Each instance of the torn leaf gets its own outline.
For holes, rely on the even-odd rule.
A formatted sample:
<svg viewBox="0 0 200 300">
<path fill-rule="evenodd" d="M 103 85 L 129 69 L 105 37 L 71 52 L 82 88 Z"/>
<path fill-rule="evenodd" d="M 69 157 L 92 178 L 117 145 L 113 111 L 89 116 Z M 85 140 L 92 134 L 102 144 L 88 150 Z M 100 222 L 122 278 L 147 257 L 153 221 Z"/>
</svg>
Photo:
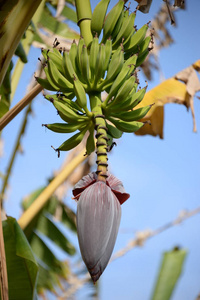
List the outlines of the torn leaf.
<svg viewBox="0 0 200 300">
<path fill-rule="evenodd" d="M 162 138 L 163 138 L 164 109 L 164 105 L 168 103 L 176 103 L 186 105 L 187 109 L 191 109 L 193 120 L 193 131 L 196 132 L 197 131 L 194 111 L 193 99 L 196 92 L 200 91 L 200 82 L 196 73 L 195 70 L 199 68 L 200 60 L 189 67 L 180 72 L 173 77 L 164 81 L 152 89 L 148 92 L 146 94 L 142 102 L 139 106 L 144 106 L 155 103 L 154 104 L 151 109 L 142 121 L 148 121 L 152 125 L 146 124 L 134 134 L 143 135 L 148 134 Z"/>
</svg>

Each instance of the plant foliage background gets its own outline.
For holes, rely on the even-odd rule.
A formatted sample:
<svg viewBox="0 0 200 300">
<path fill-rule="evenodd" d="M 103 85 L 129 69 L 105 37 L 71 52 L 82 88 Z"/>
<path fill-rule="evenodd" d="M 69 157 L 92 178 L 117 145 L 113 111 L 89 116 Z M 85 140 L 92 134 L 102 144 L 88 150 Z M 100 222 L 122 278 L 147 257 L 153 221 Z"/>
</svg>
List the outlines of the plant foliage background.
<svg viewBox="0 0 200 300">
<path fill-rule="evenodd" d="M 173 104 L 166 104 L 164 110 L 164 140 L 158 137 L 146 136 L 124 135 L 118 146 L 113 149 L 109 157 L 111 172 L 123 181 L 127 192 L 131 193 L 131 198 L 123 205 L 123 216 L 115 250 L 116 252 L 126 246 L 129 241 L 137 237 L 139 232 L 146 234 L 157 229 L 175 219 L 186 210 L 193 210 L 199 207 L 200 192 L 199 188 L 200 164 L 199 158 L 200 144 L 199 133 L 192 133 L 193 124 L 192 117 L 183 105 Z M 160 264 L 163 252 L 171 250 L 176 246 L 186 249 L 188 253 L 184 266 L 184 270 L 172 297 L 173 300 L 184 299 L 196 299 L 200 291 L 199 287 L 200 267 L 198 263 L 200 244 L 199 237 L 200 219 L 198 215 L 187 220 L 183 223 L 159 234 L 146 241 L 139 247 L 135 248 L 123 256 L 112 262 L 106 270 L 99 283 L 99 299 L 149 299 L 153 289 Z M 55 122 L 56 118 L 55 111 L 51 105 L 44 100 L 41 94 L 33 100 L 25 132 L 19 146 L 21 154 L 17 154 L 13 169 L 11 174 L 4 204 L 6 214 L 18 219 L 22 212 L 22 198 L 47 185 L 48 181 L 52 179 L 65 160 L 64 153 L 59 160 L 50 145 L 59 145 L 64 138 L 44 129 L 40 124 Z M 198 36 L 200 3 L 194 0 L 186 3 L 186 9 L 176 12 L 176 27 L 171 26 L 169 21 L 166 25 L 174 42 L 158 51 L 159 70 L 151 69 L 152 80 L 148 80 L 148 90 L 156 86 L 163 80 L 171 77 L 200 59 L 200 46 Z M 24 110 L 4 129 L 1 136 L 3 145 L 1 147 L 1 172 L 4 176 L 24 115 Z M 31 47 L 28 57 L 28 62 L 25 66 L 12 103 L 13 107 L 24 95 L 37 66 L 40 50 L 35 47 Z M 61 251 L 54 244 L 52 250 L 58 259 L 65 260 L 74 271 L 80 270 L 78 263 L 80 259 L 76 235 L 70 230 L 59 223 L 59 228 L 75 247 L 77 251 L 74 257 L 70 256 L 74 250 Z M 46 222 L 44 228 L 48 229 L 55 211 L 53 205 L 60 197 L 64 202 L 61 207 L 57 214 L 64 209 L 63 204 L 75 211 L 77 206 L 71 199 L 71 184 L 67 190 L 65 185 L 57 194 L 58 199 L 53 199 L 35 231 L 34 235 L 40 237 L 38 230 L 42 222 Z M 148 15 L 137 12 L 136 23 L 139 28 L 154 17 L 163 3 L 159 1 L 153 1 Z M 89 292 L 94 291 L 91 286 L 87 285 L 76 294 L 77 299 L 87 299 Z M 200 113 L 199 99 L 195 97 L 194 102 L 197 130 L 198 132 L 200 127 L 199 117 Z M 146 78 L 142 69 L 139 74 L 141 85 L 144 86 Z M 33 45 L 40 48 L 42 41 L 38 35 Z M 78 30 L 74 22 L 67 22 L 73 29 Z M 69 226 L 73 226 L 73 218 L 65 222 Z M 135 9 L 137 2 L 131 2 L 131 10 Z M 49 38 L 52 44 L 55 37 L 50 34 Z M 34 238 L 31 233 L 28 240 L 34 242 Z M 93 9 L 98 1 L 91 1 Z M 45 243 L 51 248 L 49 240 L 45 239 Z M 44 16 L 42 25 L 47 27 Z M 117 1 L 111 1 L 111 8 Z M 63 28 L 59 28 L 61 36 Z M 53 8 L 49 6 L 50 10 L 54 13 Z M 86 272 L 82 266 L 81 271 Z M 17 62 L 15 57 L 12 62 Z M 75 21 L 72 13 L 72 21 Z M 64 287 L 68 287 L 65 282 Z"/>
</svg>

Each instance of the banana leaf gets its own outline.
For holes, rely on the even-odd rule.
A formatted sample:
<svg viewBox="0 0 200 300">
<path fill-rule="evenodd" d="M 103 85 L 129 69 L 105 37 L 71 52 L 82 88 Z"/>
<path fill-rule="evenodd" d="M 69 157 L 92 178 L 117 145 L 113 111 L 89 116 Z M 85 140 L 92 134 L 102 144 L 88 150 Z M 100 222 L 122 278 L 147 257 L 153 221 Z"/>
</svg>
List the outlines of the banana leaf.
<svg viewBox="0 0 200 300">
<path fill-rule="evenodd" d="M 168 300 L 170 299 L 173 292 L 182 272 L 184 262 L 186 257 L 187 251 L 183 249 L 175 248 L 174 250 L 167 252 L 164 253 L 163 256 L 160 269 L 159 272 L 156 283 L 151 300 Z"/>
<path fill-rule="evenodd" d="M 38 27 L 42 27 L 44 30 L 48 30 L 48 32 L 50 32 L 65 38 L 66 39 L 73 39 L 78 37 L 80 35 L 75 35 L 75 32 L 71 30 L 71 29 L 66 23 L 58 21 L 56 18 L 51 15 L 50 11 L 49 11 L 46 9 L 44 9 L 41 16 L 40 20 L 38 24 Z"/>
<path fill-rule="evenodd" d="M 44 235 L 49 237 L 52 241 L 53 242 L 62 249 L 62 250 L 71 255 L 75 254 L 76 251 L 72 244 L 69 241 L 65 235 L 61 232 L 57 226 L 55 221 L 53 219 L 52 215 L 45 213 L 40 217 L 38 221 L 37 230 L 44 234 Z"/>
<path fill-rule="evenodd" d="M 32 250 L 23 232 L 15 219 L 11 217 L 8 217 L 7 220 L 3 221 L 3 228 L 5 244 L 6 259 L 8 276 L 9 295 L 9 299 L 22 300 L 29 300 L 36 299 L 36 283 L 38 271 L 38 265 L 36 261 Z"/>
<path fill-rule="evenodd" d="M 33 220 L 24 231 L 35 255 L 39 266 L 39 272 L 37 288 L 38 294 L 44 294 L 46 290 L 48 290 L 54 293 L 60 286 L 62 281 L 67 279 L 70 269 L 67 261 L 62 259 L 56 255 L 56 251 L 58 248 L 62 250 L 66 257 L 76 254 L 76 249 L 67 237 L 67 230 L 65 234 L 63 234 L 58 225 L 60 223 L 65 224 L 70 230 L 76 232 L 76 225 L 74 212 L 62 202 L 58 200 L 56 196 L 52 196 L 48 203 L 40 213 Z M 46 187 L 41 187 L 33 192 L 21 202 L 25 211 L 34 201 Z M 60 217 L 55 220 L 56 211 L 60 211 L 59 215 Z"/>
</svg>

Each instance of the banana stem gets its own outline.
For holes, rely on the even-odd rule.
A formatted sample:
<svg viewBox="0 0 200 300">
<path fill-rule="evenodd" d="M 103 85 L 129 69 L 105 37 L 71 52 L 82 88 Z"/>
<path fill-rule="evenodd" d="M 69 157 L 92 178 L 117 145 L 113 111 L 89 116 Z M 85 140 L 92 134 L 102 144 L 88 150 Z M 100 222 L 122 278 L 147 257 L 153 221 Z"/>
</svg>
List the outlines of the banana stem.
<svg viewBox="0 0 200 300">
<path fill-rule="evenodd" d="M 38 84 L 23 98 L 11 109 L 0 119 L 0 131 L 20 112 L 26 106 L 42 91 L 43 87 L 39 84 Z"/>
<path fill-rule="evenodd" d="M 108 162 L 107 153 L 107 144 L 108 140 L 107 133 L 107 129 L 105 120 L 105 116 L 103 115 L 101 105 L 102 103 L 101 98 L 101 94 L 99 93 L 100 94 L 90 95 L 90 99 L 91 109 L 94 115 L 94 119 L 95 125 L 97 144 L 96 142 L 97 152 L 96 150 L 97 158 L 97 162 L 96 160 L 97 166 L 97 172 L 96 170 L 97 176 L 97 180 L 100 181 L 106 182 L 106 178 L 108 177 L 107 172 L 107 166 L 108 168 L 107 160 Z"/>
<path fill-rule="evenodd" d="M 23 230 L 28 226 L 33 219 L 41 210 L 48 201 L 57 188 L 67 179 L 80 163 L 81 163 L 88 157 L 84 156 L 85 153 L 85 149 L 83 149 L 63 170 L 58 174 L 42 192 L 38 197 L 31 205 L 23 214 L 20 218 L 19 217 L 18 223 L 22 229 Z"/>
<path fill-rule="evenodd" d="M 76 9 L 77 17 L 78 22 L 77 23 L 80 28 L 80 30 L 81 34 L 84 39 L 86 46 L 88 46 L 91 42 L 93 39 L 93 37 L 91 31 L 91 21 L 92 13 L 91 9 L 90 0 L 75 0 Z"/>
</svg>

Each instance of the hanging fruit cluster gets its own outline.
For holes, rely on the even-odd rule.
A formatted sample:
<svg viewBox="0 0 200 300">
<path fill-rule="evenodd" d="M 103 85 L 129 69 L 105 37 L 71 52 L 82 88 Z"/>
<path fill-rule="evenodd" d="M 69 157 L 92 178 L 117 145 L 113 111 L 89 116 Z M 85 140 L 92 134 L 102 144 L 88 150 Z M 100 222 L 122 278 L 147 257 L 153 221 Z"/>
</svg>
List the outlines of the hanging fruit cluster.
<svg viewBox="0 0 200 300">
<path fill-rule="evenodd" d="M 130 13 L 123 0 L 119 0 L 106 16 L 109 0 L 101 0 L 95 8 L 92 15 L 91 26 L 92 41 L 87 46 L 82 36 L 77 43 L 73 41 L 69 52 L 62 48 L 58 49 L 58 43 L 50 50 L 43 49 L 45 79 L 36 77 L 36 79 L 45 89 L 56 92 L 52 95 L 45 95 L 46 99 L 52 102 L 61 118 L 66 123 L 43 124 L 50 130 L 60 133 L 70 133 L 78 131 L 55 150 L 59 153 L 63 151 L 67 151 L 75 147 L 82 141 L 85 134 L 89 132 L 86 144 L 86 154 L 90 154 L 96 150 L 97 158 L 97 169 L 96 174 L 89 175 L 88 185 L 82 179 L 81 186 L 82 190 L 88 187 L 87 199 L 90 195 L 88 186 L 96 182 L 94 191 L 102 190 L 98 197 L 105 194 L 110 196 L 114 202 L 119 200 L 121 205 L 129 196 L 123 189 L 121 182 L 112 189 L 109 180 L 110 176 L 107 171 L 107 154 L 112 144 L 112 140 L 120 138 L 124 132 L 134 133 L 145 124 L 140 121 L 150 109 L 152 105 L 136 108 L 142 100 L 146 91 L 146 87 L 139 89 L 136 68 L 142 64 L 151 49 L 152 35 L 147 36 L 148 24 L 146 24 L 137 31 L 134 25 L 136 12 Z M 87 260 L 87 252 L 84 247 L 92 247 L 93 241 L 90 234 L 89 241 L 86 235 L 87 245 L 82 246 L 81 237 L 85 235 L 79 225 L 78 232 L 82 255 L 94 281 L 98 279 L 107 264 L 113 249 L 116 238 L 120 217 L 115 217 L 117 224 L 114 231 L 112 218 L 108 217 L 112 230 L 107 241 L 112 240 L 112 246 L 107 245 L 108 253 L 102 260 L 95 258 L 92 262 Z M 79 223 L 83 229 L 85 222 L 80 221 L 80 217 L 83 204 L 79 204 L 78 209 L 79 215 Z M 118 204 L 113 211 L 113 216 L 120 214 Z M 80 203 L 86 203 L 78 196 L 75 187 L 74 194 Z M 107 91 L 107 98 L 103 101 L 101 96 L 103 91 Z M 125 193 L 125 200 L 121 202 L 121 199 Z M 91 219 L 88 214 L 84 220 Z M 102 187 L 102 182 L 107 184 Z M 99 267 L 94 270 L 94 265 Z M 94 256 L 90 252 L 90 258 Z M 106 191 L 109 186 L 110 192 Z M 94 177 L 92 182 L 90 176 Z M 94 234 L 93 238 L 99 235 Z M 102 232 L 99 228 L 101 237 Z"/>
</svg>

